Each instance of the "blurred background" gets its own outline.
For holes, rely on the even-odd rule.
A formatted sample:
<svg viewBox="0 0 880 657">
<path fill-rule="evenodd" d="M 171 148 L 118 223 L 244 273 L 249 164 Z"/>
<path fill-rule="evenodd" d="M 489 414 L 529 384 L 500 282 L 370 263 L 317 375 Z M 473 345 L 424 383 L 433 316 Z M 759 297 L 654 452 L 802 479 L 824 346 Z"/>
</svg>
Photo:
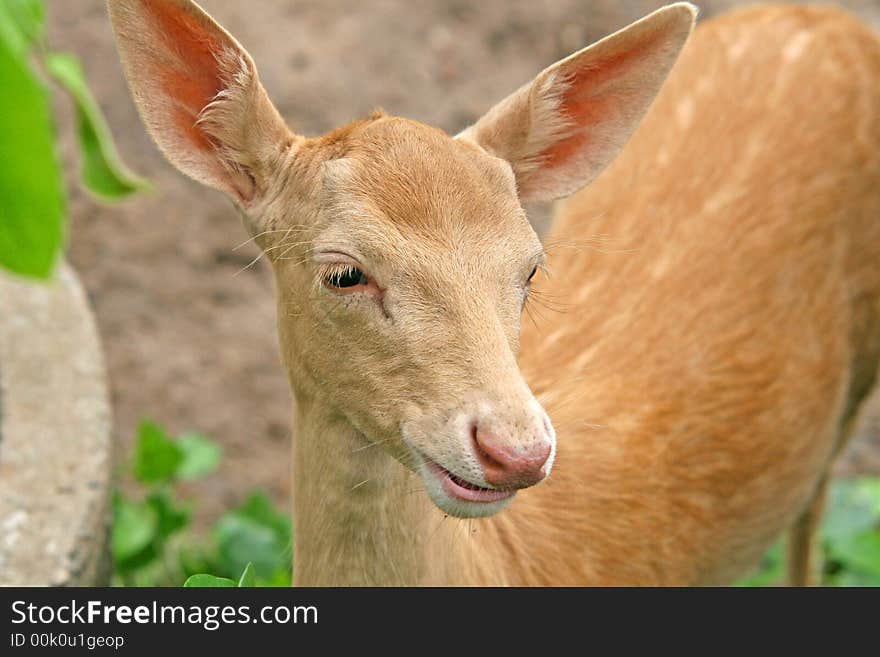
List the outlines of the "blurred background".
<svg viewBox="0 0 880 657">
<path fill-rule="evenodd" d="M 173 435 L 195 429 L 222 445 L 223 457 L 216 474 L 182 486 L 184 493 L 198 499 L 195 526 L 207 527 L 254 488 L 265 490 L 276 505 L 286 509 L 289 490 L 290 400 L 276 342 L 274 292 L 270 270 L 251 244 L 235 249 L 248 238 L 228 200 L 183 177 L 162 159 L 140 123 L 123 78 L 103 0 L 47 0 L 46 39 L 52 49 L 76 53 L 125 163 L 152 183 L 153 189 L 116 204 L 99 204 L 76 183 L 80 168 L 73 104 L 63 95 L 52 96 L 68 190 L 69 228 L 67 258 L 80 276 L 97 321 L 108 370 L 116 462 L 128 458 L 142 418 L 150 417 Z M 200 4 L 237 38 L 253 56 L 268 92 L 294 131 L 314 136 L 377 108 L 427 122 L 454 133 L 549 64 L 665 4 L 659 0 L 421 0 L 417 1 L 361 0 L 200 0 Z M 844 475 L 880 474 L 880 424 L 871 417 L 838 469 Z M 838 3 L 880 27 L 880 0 L 846 0 Z M 731 0 L 702 0 L 701 20 L 744 3 Z M 533 220 L 542 229 L 547 214 L 538 209 Z M 118 476 L 123 488 L 134 486 L 129 476 Z M 873 416 L 880 417 L 880 404 L 875 398 Z"/>
</svg>

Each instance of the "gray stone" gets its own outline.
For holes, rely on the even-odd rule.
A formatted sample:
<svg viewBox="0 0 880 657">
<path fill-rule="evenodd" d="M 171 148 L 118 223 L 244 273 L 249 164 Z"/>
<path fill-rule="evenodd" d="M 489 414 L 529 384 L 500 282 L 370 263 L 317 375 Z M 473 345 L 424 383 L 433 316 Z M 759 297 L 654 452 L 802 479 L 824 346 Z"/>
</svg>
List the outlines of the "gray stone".
<svg viewBox="0 0 880 657">
<path fill-rule="evenodd" d="M 35 282 L 0 272 L 0 585 L 88 585 L 109 583 L 109 546 L 111 443 L 111 422 L 104 364 L 96 327 L 86 297 L 74 272 L 66 263 L 61 263 L 53 280 L 47 283 Z"/>
</svg>

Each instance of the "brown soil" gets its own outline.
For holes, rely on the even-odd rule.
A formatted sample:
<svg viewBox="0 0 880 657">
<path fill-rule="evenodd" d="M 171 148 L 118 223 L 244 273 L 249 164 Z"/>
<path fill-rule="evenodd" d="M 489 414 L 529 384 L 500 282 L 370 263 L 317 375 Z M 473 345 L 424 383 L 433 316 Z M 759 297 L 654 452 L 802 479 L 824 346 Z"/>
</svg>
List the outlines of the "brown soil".
<svg viewBox="0 0 880 657">
<path fill-rule="evenodd" d="M 252 245 L 232 250 L 247 237 L 228 201 L 179 175 L 161 158 L 140 124 L 124 83 L 102 0 L 69 0 L 49 3 L 51 47 L 79 54 L 125 160 L 155 183 L 156 192 L 110 207 L 96 204 L 78 188 L 71 174 L 71 233 L 69 257 L 81 275 L 94 306 L 106 351 L 120 455 L 127 456 L 138 419 L 149 416 L 176 432 L 193 428 L 215 438 L 224 446 L 225 457 L 219 474 L 191 487 L 200 500 L 203 523 L 240 500 L 251 487 L 264 488 L 284 504 L 289 490 L 289 398 L 276 343 L 273 282 L 264 262 L 245 268 L 258 254 Z M 379 107 L 454 131 L 464 127 L 493 103 L 553 61 L 665 3 L 658 0 L 596 1 L 579 0 L 445 1 L 277 1 L 203 0 L 203 6 L 240 39 L 254 56 L 271 96 L 296 130 L 313 136 Z M 872 434 L 854 444 L 845 471 L 880 473 L 880 424 L 876 422 Z M 60 100 L 64 158 L 75 172 L 76 161 L 69 107 Z M 853 0 L 843 3 L 879 24 L 880 0 Z M 739 2 L 714 0 L 701 3 L 704 18 Z M 876 417 L 880 417 L 880 399 L 875 399 Z"/>
</svg>

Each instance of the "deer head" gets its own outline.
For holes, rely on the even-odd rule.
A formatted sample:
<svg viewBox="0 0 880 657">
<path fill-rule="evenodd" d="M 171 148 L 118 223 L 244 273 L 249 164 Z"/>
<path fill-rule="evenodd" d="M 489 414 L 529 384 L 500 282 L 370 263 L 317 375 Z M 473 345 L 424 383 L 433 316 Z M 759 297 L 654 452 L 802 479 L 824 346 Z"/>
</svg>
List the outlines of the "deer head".
<svg viewBox="0 0 880 657">
<path fill-rule="evenodd" d="M 456 137 L 412 120 L 377 113 L 322 136 L 308 139 L 289 130 L 261 86 L 254 63 L 240 44 L 190 0 L 109 0 L 109 9 L 126 73 L 141 116 L 165 156 L 184 173 L 227 194 L 240 210 L 246 225 L 272 264 L 278 285 L 280 342 L 295 398 L 320 404 L 423 479 L 430 498 L 445 512 L 464 517 L 491 515 L 508 504 L 517 490 L 538 483 L 549 475 L 556 450 L 552 423 L 524 381 L 517 364 L 519 325 L 532 278 L 543 264 L 543 249 L 522 208 L 522 202 L 554 199 L 573 193 L 598 175 L 626 143 L 661 86 L 694 25 L 695 9 L 687 3 L 670 5 L 546 69 Z M 320 441 L 318 434 L 298 438 Z"/>
</svg>

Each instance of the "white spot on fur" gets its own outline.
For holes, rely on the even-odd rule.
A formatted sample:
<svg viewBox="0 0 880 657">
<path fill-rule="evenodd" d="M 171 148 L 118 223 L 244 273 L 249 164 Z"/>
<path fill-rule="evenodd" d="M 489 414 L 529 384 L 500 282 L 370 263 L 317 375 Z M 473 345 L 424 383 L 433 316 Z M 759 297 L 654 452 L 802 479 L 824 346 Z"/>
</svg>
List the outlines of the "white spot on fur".
<svg viewBox="0 0 880 657">
<path fill-rule="evenodd" d="M 697 82 L 695 86 L 696 93 L 700 94 L 704 94 L 710 91 L 714 86 L 712 77 L 708 75 L 703 75 Z"/>
<path fill-rule="evenodd" d="M 653 279 L 660 279 L 670 268 L 671 264 L 671 258 L 665 254 L 660 254 L 656 261 L 654 263 L 651 269 L 651 275 Z"/>
<path fill-rule="evenodd" d="M 596 350 L 595 346 L 582 350 L 581 352 L 573 363 L 573 371 L 580 372 L 589 365 L 594 356 Z"/>
<path fill-rule="evenodd" d="M 802 55 L 808 44 L 812 39 L 812 34 L 806 30 L 795 35 L 785 46 L 782 53 L 784 58 L 788 61 L 793 61 L 797 59 Z"/>
<path fill-rule="evenodd" d="M 740 39 L 729 46 L 727 53 L 730 61 L 734 62 L 741 58 L 745 54 L 748 49 L 748 39 Z"/>
<path fill-rule="evenodd" d="M 582 303 L 589 301 L 594 292 L 598 282 L 596 281 L 592 281 L 590 282 L 586 282 L 581 285 L 577 297 L 577 302 Z M 601 247 L 593 249 L 599 253 L 619 252 L 617 251 L 608 251 Z"/>
<path fill-rule="evenodd" d="M 659 166 L 665 166 L 669 164 L 670 158 L 669 152 L 666 148 L 662 148 L 657 152 L 656 159 L 656 164 Z"/>
<path fill-rule="evenodd" d="M 548 345 L 557 342 L 566 335 L 567 332 L 565 327 L 558 329 L 552 333 L 551 333 L 544 339 L 544 343 Z"/>
<path fill-rule="evenodd" d="M 731 186 L 729 186 L 719 190 L 711 196 L 704 202 L 702 210 L 707 213 L 712 214 L 719 212 L 725 208 L 730 204 L 738 200 L 742 195 L 741 191 Z"/>
<path fill-rule="evenodd" d="M 694 111 L 694 104 L 693 99 L 689 97 L 684 97 L 678 104 L 676 108 L 676 117 L 681 128 L 688 128 L 693 121 Z"/>
</svg>

